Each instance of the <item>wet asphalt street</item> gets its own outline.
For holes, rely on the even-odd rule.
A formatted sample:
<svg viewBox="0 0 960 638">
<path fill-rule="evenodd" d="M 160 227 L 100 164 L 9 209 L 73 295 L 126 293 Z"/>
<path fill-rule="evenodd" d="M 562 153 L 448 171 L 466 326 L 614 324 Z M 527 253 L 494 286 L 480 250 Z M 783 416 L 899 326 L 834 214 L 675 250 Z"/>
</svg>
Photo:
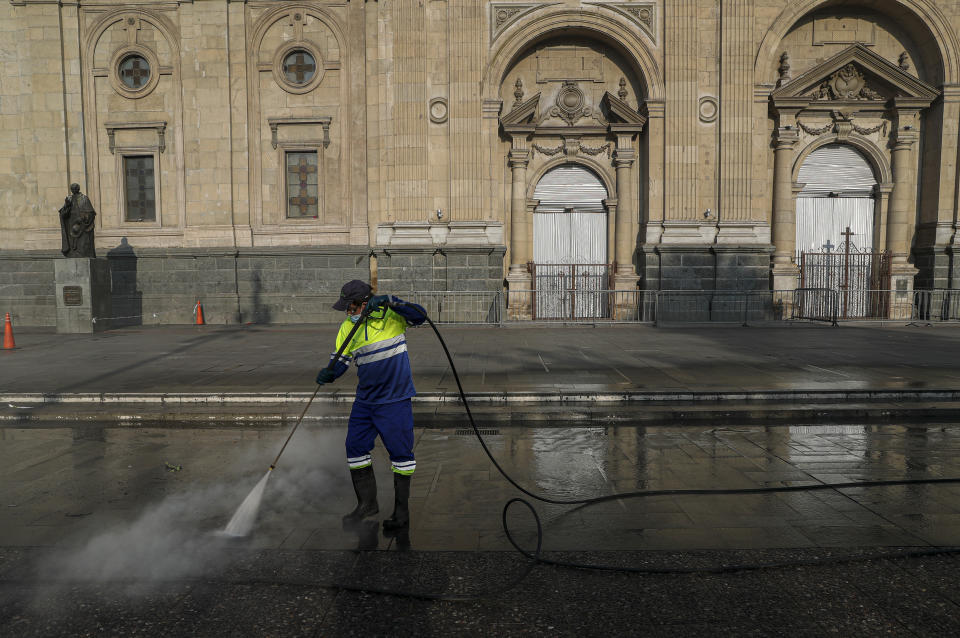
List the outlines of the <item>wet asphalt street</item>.
<svg viewBox="0 0 960 638">
<path fill-rule="evenodd" d="M 206 636 L 472 635 L 944 636 L 960 634 L 960 555 L 942 551 L 960 545 L 960 482 L 735 495 L 674 494 L 620 498 L 584 507 L 531 502 L 540 516 L 544 559 L 630 568 L 634 572 L 589 570 L 532 563 L 510 545 L 500 520 L 505 503 L 520 493 L 499 474 L 462 417 L 462 407 L 443 399 L 456 388 L 438 345 L 426 330 L 410 331 L 413 366 L 423 400 L 417 406 L 416 455 L 409 534 L 386 538 L 377 524 L 391 513 L 392 489 L 384 450 L 375 449 L 381 512 L 371 523 L 345 532 L 339 518 L 354 505 L 342 453 L 352 379 L 325 388 L 269 479 L 252 535 L 238 540 L 217 534 L 268 468 L 308 396 L 315 368 L 329 348 L 323 326 L 223 328 L 124 329 L 99 335 L 58 336 L 42 330 L 17 332 L 18 349 L 0 355 L 0 636 L 153 636 L 164 633 Z M 640 326 L 612 328 L 444 329 L 492 455 L 519 484 L 537 494 L 568 500 L 638 491 L 742 489 L 872 481 L 960 478 L 960 427 L 956 421 L 960 327 L 818 327 L 666 330 Z M 536 523 L 520 503 L 506 515 L 511 535 L 529 552 L 537 545 Z M 261 404 L 229 403 L 243 393 Z M 776 393 L 776 401 L 743 395 Z"/>
<path fill-rule="evenodd" d="M 230 540 L 216 534 L 260 477 L 286 435 L 284 428 L 155 428 L 53 423 L 0 429 L 0 635 L 155 635 L 161 631 L 201 635 L 395 635 L 398 621 L 417 635 L 601 635 L 832 635 L 952 635 L 960 628 L 957 555 L 913 556 L 960 543 L 960 483 L 741 495 L 682 495 L 624 498 L 581 508 L 532 502 L 542 521 L 545 558 L 640 568 L 704 570 L 687 574 L 599 572 L 539 565 L 512 589 L 501 592 L 531 564 L 512 548 L 501 525 L 501 510 L 517 492 L 501 477 L 474 437 L 460 429 L 418 428 L 409 534 L 387 539 L 378 528 L 392 501 L 387 459 L 378 445 L 376 456 L 381 514 L 359 529 L 343 531 L 339 517 L 353 506 L 346 470 L 341 466 L 342 426 L 304 426 L 271 475 L 252 535 Z M 960 426 L 914 425 L 754 426 L 725 427 L 653 426 L 486 428 L 486 442 L 505 470 L 530 491 L 563 500 L 635 491 L 737 488 L 960 476 Z M 535 524 L 523 506 L 514 505 L 507 516 L 512 536 L 528 551 L 536 546 Z M 786 564 L 759 570 L 709 573 L 716 566 Z M 428 601 L 422 596 L 479 596 L 469 601 Z"/>
</svg>

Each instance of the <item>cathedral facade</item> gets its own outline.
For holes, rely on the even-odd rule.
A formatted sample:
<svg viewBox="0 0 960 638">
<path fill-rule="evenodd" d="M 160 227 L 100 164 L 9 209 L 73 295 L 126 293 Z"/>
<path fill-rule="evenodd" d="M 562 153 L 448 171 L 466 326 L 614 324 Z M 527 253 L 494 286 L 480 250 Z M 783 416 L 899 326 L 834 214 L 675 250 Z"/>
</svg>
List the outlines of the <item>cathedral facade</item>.
<svg viewBox="0 0 960 638">
<path fill-rule="evenodd" d="M 843 247 L 883 257 L 883 277 L 871 285 L 900 291 L 960 288 L 958 145 L 960 133 L 960 3 L 942 0 L 713 0 L 488 2 L 484 0 L 162 0 L 150 2 L 1 0 L 0 13 L 0 297 L 22 325 L 54 325 L 56 314 L 53 260 L 61 259 L 58 211 L 71 183 L 78 183 L 96 210 L 96 254 L 110 263 L 114 314 L 137 323 L 185 323 L 198 298 L 209 322 L 305 322 L 331 319 L 330 303 L 346 279 L 371 279 L 381 291 L 509 291 L 515 319 L 533 316 L 518 292 L 544 289 L 566 275 L 609 290 L 792 290 L 807 285 L 805 259 Z"/>
</svg>

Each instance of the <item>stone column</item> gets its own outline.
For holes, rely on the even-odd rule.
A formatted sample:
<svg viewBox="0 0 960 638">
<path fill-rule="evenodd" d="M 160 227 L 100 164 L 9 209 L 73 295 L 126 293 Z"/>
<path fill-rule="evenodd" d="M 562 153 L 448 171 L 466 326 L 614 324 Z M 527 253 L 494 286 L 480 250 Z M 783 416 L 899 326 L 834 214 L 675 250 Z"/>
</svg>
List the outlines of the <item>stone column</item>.
<svg viewBox="0 0 960 638">
<path fill-rule="evenodd" d="M 616 225 L 618 217 L 618 199 L 613 197 L 609 197 L 602 201 L 607 212 L 607 262 L 615 262 L 615 256 L 617 253 L 616 241 L 618 236 Z"/>
<path fill-rule="evenodd" d="M 638 216 L 638 204 L 632 183 L 634 162 L 636 155 L 629 135 L 618 135 L 618 146 L 614 158 L 614 164 L 616 168 L 617 192 L 616 220 L 614 225 L 615 235 L 615 246 L 613 288 L 617 291 L 611 305 L 616 319 L 626 320 L 633 319 L 638 305 L 637 300 L 639 276 L 633 263 L 635 240 L 632 220 Z"/>
<path fill-rule="evenodd" d="M 890 196 L 886 247 L 891 256 L 890 277 L 890 287 L 893 292 L 889 296 L 888 317 L 892 319 L 906 319 L 912 316 L 911 302 L 914 279 L 919 270 L 907 261 L 910 255 L 911 237 L 914 224 L 916 197 L 916 160 L 913 150 L 919 137 L 918 131 L 914 131 L 916 111 L 900 111 L 897 115 L 898 127 L 892 148 L 891 169 L 893 176 L 893 190 Z"/>
<path fill-rule="evenodd" d="M 890 251 L 893 264 L 905 264 L 909 256 L 910 248 L 910 231 L 913 225 L 911 217 L 914 212 L 916 190 L 914 164 L 915 160 L 913 152 L 914 139 L 903 138 L 899 135 L 892 149 L 891 167 L 893 175 L 893 189 L 890 200 L 886 247 Z"/>
<path fill-rule="evenodd" d="M 887 240 L 887 229 L 890 195 L 893 189 L 893 183 L 877 183 L 874 188 L 875 206 L 873 249 L 877 253 L 885 248 Z"/>
<path fill-rule="evenodd" d="M 794 290 L 798 283 L 798 268 L 794 258 L 796 237 L 796 206 L 793 191 L 792 171 L 794 159 L 794 148 L 798 140 L 797 131 L 791 127 L 782 127 L 778 129 L 774 152 L 773 217 L 772 223 L 773 229 L 774 257 L 772 272 L 774 290 Z"/>
<path fill-rule="evenodd" d="M 514 147 L 509 154 L 509 161 L 512 173 L 510 242 L 511 262 L 507 277 L 510 292 L 508 298 L 508 315 L 511 320 L 532 319 L 531 293 L 532 283 L 528 265 L 531 258 L 531 245 L 528 229 L 526 188 L 527 189 L 526 169 L 529 161 L 529 151 L 524 148 L 518 148 L 518 141 L 515 137 Z"/>
<path fill-rule="evenodd" d="M 635 153 L 633 149 L 623 150 L 618 149 L 614 162 L 616 167 L 617 189 L 617 201 L 615 231 L 615 252 L 614 259 L 617 275 L 636 276 L 635 268 L 633 264 L 633 249 L 634 239 L 631 235 L 632 225 L 631 221 L 637 214 L 637 203 L 630 184 Z"/>
</svg>

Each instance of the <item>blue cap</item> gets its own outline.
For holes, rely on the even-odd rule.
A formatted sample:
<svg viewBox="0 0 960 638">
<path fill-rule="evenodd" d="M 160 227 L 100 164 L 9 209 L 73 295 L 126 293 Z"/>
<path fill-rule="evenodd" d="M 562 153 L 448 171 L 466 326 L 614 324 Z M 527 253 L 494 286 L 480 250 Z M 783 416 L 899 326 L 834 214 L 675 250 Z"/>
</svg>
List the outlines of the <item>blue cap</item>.
<svg viewBox="0 0 960 638">
<path fill-rule="evenodd" d="M 372 294 L 372 289 L 370 285 L 360 280 L 352 280 L 344 285 L 341 289 L 340 297 L 332 308 L 339 311 L 345 311 L 351 303 L 361 303 L 368 300 Z"/>
</svg>

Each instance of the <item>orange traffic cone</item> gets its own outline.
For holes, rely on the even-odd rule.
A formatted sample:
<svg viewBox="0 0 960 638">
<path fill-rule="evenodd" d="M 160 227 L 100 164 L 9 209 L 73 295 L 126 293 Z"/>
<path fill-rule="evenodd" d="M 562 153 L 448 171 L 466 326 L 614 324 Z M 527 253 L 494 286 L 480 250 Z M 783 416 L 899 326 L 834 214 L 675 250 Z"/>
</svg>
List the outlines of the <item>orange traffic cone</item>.
<svg viewBox="0 0 960 638">
<path fill-rule="evenodd" d="M 16 348 L 14 339 L 10 314 L 6 312 L 3 344 L 3 349 L 12 349 Z"/>
<path fill-rule="evenodd" d="M 204 319 L 202 306 L 199 299 L 196 306 L 196 325 L 204 325 Z"/>
</svg>

